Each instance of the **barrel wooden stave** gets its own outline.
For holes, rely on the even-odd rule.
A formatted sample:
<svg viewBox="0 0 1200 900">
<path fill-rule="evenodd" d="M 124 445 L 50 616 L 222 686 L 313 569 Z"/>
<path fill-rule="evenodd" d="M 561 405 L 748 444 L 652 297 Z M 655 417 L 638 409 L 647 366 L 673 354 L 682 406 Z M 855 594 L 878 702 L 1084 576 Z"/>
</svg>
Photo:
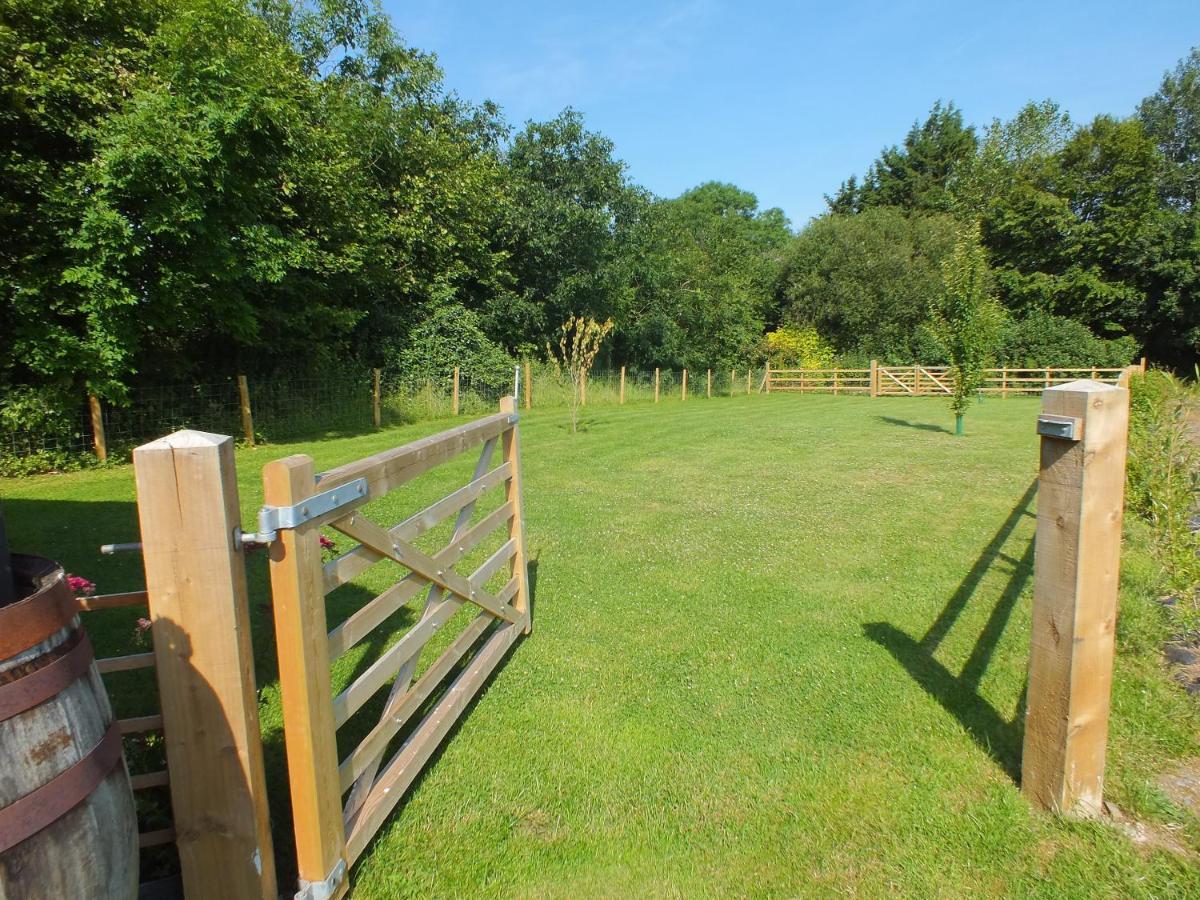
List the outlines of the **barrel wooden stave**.
<svg viewBox="0 0 1200 900">
<path fill-rule="evenodd" d="M 0 900 L 31 900 L 35 898 L 133 898 L 138 893 L 138 857 L 136 812 L 125 762 L 121 759 L 85 799 L 44 828 L 0 854 Z M 101 741 L 112 723 L 113 715 L 103 683 L 93 661 L 86 671 L 50 699 L 0 722 L 0 809 L 45 785 L 86 756 Z M 16 675 L 45 664 L 83 638 L 78 616 L 69 625 L 32 647 L 0 662 L 0 684 L 13 680 Z M 60 579 L 41 590 L 68 590 Z"/>
</svg>

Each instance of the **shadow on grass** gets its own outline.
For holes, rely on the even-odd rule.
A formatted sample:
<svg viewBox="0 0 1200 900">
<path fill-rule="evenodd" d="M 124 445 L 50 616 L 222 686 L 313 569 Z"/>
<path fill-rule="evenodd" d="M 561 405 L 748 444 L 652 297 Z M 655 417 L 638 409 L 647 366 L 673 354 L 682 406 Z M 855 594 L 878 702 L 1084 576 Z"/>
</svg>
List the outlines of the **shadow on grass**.
<svg viewBox="0 0 1200 900">
<path fill-rule="evenodd" d="M 877 416 L 878 419 L 886 424 L 937 433 L 952 434 L 951 430 L 943 426 L 927 423 L 912 422 L 907 420 L 888 416 Z"/>
<path fill-rule="evenodd" d="M 1008 721 L 977 691 L 1017 601 L 1032 574 L 1034 545 L 1030 540 L 1018 558 L 1002 551 L 1023 517 L 1033 515 L 1030 509 L 1037 488 L 1034 480 L 982 552 L 968 573 L 923 637 L 917 640 L 889 623 L 876 622 L 863 625 L 865 636 L 889 651 L 915 681 L 957 719 L 973 738 L 1004 770 L 1015 782 L 1019 782 L 1021 745 L 1023 729 L 1024 688 L 1013 721 Z M 1010 566 L 1009 580 L 1000 594 L 977 641 L 959 673 L 955 675 L 933 655 L 974 596 L 985 573 L 999 561 Z"/>
</svg>

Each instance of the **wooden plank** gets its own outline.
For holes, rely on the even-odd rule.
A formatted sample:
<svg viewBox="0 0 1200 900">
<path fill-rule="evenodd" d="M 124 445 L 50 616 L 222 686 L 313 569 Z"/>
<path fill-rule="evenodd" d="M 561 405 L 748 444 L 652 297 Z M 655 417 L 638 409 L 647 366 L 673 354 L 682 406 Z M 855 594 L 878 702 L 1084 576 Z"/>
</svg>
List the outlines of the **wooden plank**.
<svg viewBox="0 0 1200 900">
<path fill-rule="evenodd" d="M 149 715 L 151 716 L 134 717 L 117 720 L 121 735 L 147 732 L 155 730 L 163 730 L 163 719 L 161 715 Z"/>
<path fill-rule="evenodd" d="M 383 760 L 382 751 L 366 769 L 354 786 L 343 810 L 344 821 L 348 819 L 365 802 L 371 785 Z M 393 705 L 410 687 L 423 644 L 400 665 L 385 704 L 385 710 Z M 469 523 L 474 511 L 475 503 L 471 501 L 458 510 L 450 544 L 454 544 L 462 539 L 469 529 Z M 496 445 L 496 437 L 485 442 L 473 472 L 472 482 L 477 481 L 487 473 Z M 441 589 L 430 585 L 419 625 L 438 614 L 443 596 Z M 481 583 L 486 584 L 486 577 Z"/>
<path fill-rule="evenodd" d="M 482 611 L 477 615 L 421 677 L 404 693 L 389 703 L 379 721 L 339 766 L 339 776 L 343 792 L 350 789 L 369 768 L 370 763 L 386 750 L 387 746 L 425 702 L 483 633 L 497 621 L 488 614 Z M 360 804 L 348 812 L 348 818 L 359 808 Z M 516 585 L 512 581 L 511 590 L 515 593 Z M 353 823 L 347 822 L 348 830 Z"/>
<path fill-rule="evenodd" d="M 1041 437 L 1032 632 L 1022 770 L 1022 791 L 1035 805 L 1064 814 L 1093 817 L 1101 814 L 1114 648 L 1128 422 L 1128 390 L 1081 380 L 1044 391 L 1043 412 L 1082 419 L 1082 441 Z"/>
<path fill-rule="evenodd" d="M 364 672 L 333 699 L 333 716 L 336 727 L 340 727 L 385 684 L 400 672 L 405 665 L 416 657 L 432 635 L 454 615 L 464 602 L 459 596 L 440 601 L 394 644 L 378 657 Z M 510 540 L 491 557 L 470 579 L 470 583 L 481 587 L 512 557 L 516 543 Z"/>
<path fill-rule="evenodd" d="M 532 626 L 532 612 L 527 565 L 527 548 L 524 530 L 524 513 L 519 426 L 515 425 L 501 437 L 504 463 L 509 467 L 510 475 L 506 483 L 506 504 L 512 508 L 512 515 L 508 518 L 509 541 L 514 544 L 510 574 L 517 582 L 517 592 L 514 602 L 514 607 L 521 617 L 524 634 L 530 633 Z M 502 412 L 508 411 L 502 398 L 501 403 Z"/>
<path fill-rule="evenodd" d="M 238 374 L 237 379 L 243 436 L 248 446 L 255 447 L 255 439 L 250 398 L 247 376 Z"/>
<path fill-rule="evenodd" d="M 321 492 L 360 478 L 366 478 L 368 482 L 368 499 L 377 499 L 426 471 L 499 434 L 510 426 L 507 414 L 494 414 L 396 448 L 392 448 L 322 473 L 316 480 Z"/>
<path fill-rule="evenodd" d="M 410 542 L 435 527 L 447 518 L 465 508 L 472 507 L 476 500 L 488 490 L 501 484 L 507 479 L 510 467 L 505 463 L 479 477 L 390 529 L 389 534 L 396 539 Z M 385 557 L 365 546 L 360 546 L 352 549 L 325 564 L 323 568 L 324 589 L 327 593 L 357 576 Z"/>
<path fill-rule="evenodd" d="M 521 628 L 514 624 L 501 628 L 491 635 L 470 663 L 453 682 L 441 700 L 430 712 L 380 774 L 347 839 L 347 855 L 350 862 L 356 860 L 446 735 L 489 676 L 521 633 Z"/>
<path fill-rule="evenodd" d="M 136 791 L 165 786 L 169 785 L 169 773 L 165 770 L 154 772 L 134 775 L 130 775 L 130 781 L 132 789 Z"/>
<path fill-rule="evenodd" d="M 270 570 L 291 798 L 299 875 L 304 882 L 323 881 L 345 857 L 345 841 L 337 773 L 336 733 L 333 720 L 328 639 L 318 531 L 303 525 L 293 530 L 282 530 L 270 549 Z M 314 494 L 316 487 L 311 457 L 298 455 L 271 462 L 263 470 L 265 504 L 291 506 Z"/>
<path fill-rule="evenodd" d="M 383 621 L 395 612 L 429 583 L 416 574 L 410 574 L 354 613 L 328 634 L 329 657 L 336 658 L 361 640 Z M 440 566 L 452 565 L 464 556 L 489 534 L 512 515 L 513 507 L 506 503 L 471 528 L 460 540 L 453 542 L 433 557 Z"/>
<path fill-rule="evenodd" d="M 116 657 L 96 659 L 97 670 L 102 674 L 106 674 L 114 672 L 153 668 L 156 663 L 155 655 L 152 651 Z"/>
<path fill-rule="evenodd" d="M 168 844 L 176 841 L 176 832 L 174 828 L 166 828 L 148 832 L 139 833 L 138 838 L 139 849 L 141 849 Z"/>
<path fill-rule="evenodd" d="M 143 605 L 148 605 L 147 592 L 143 590 L 78 598 L 80 611 L 87 612 Z"/>
<path fill-rule="evenodd" d="M 275 898 L 277 891 L 258 712 L 244 555 L 234 541 L 241 522 L 232 437 L 183 430 L 135 449 L 133 456 L 139 518 L 168 770 L 189 775 L 171 782 L 171 798 L 184 886 L 189 898 L 241 896 Z"/>
<path fill-rule="evenodd" d="M 90 393 L 88 399 L 93 438 L 93 447 L 97 459 L 102 462 L 107 461 L 108 453 L 101 403 L 99 397 Z"/>
<path fill-rule="evenodd" d="M 521 621 L 520 614 L 514 609 L 483 589 L 472 586 L 468 580 L 450 568 L 439 566 L 436 560 L 409 543 L 392 539 L 387 530 L 361 514 L 355 513 L 333 522 L 333 526 L 358 541 L 371 547 L 426 580 L 477 605 L 510 622 Z"/>
</svg>

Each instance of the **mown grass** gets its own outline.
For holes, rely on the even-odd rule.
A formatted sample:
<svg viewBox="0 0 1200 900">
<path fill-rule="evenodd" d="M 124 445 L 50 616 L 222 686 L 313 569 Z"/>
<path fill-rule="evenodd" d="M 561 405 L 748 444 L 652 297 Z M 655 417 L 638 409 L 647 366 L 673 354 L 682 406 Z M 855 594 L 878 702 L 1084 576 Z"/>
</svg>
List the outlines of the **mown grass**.
<svg viewBox="0 0 1200 900">
<path fill-rule="evenodd" d="M 1182 896 L 1200 894 L 1200 868 L 1176 855 L 1136 846 L 1109 824 L 1059 821 L 1031 810 L 1019 794 L 1020 719 L 1028 644 L 1036 470 L 1035 400 L 990 400 L 969 412 L 967 438 L 948 435 L 949 414 L 938 401 L 773 395 L 589 409 L 584 432 L 571 436 L 563 410 L 530 413 L 522 424 L 529 540 L 536 578 L 534 634 L 517 648 L 353 873 L 358 897 L 477 895 L 588 896 L 792 895 L 899 892 L 908 895 Z M 1199 755 L 1196 705 L 1166 679 L 1159 659 L 1166 626 L 1152 599 L 1159 574 L 1134 523 L 1126 545 L 1107 797 L 1138 817 L 1172 827 L 1185 844 L 1200 851 L 1200 825 L 1153 786 L 1166 761 Z M 125 467 L 0 484 L 12 539 L 115 591 L 139 583 L 136 559 L 97 557 L 95 545 L 136 535 L 131 472 Z M 278 703 L 263 562 L 251 568 L 262 713 L 282 870 L 287 871 L 289 834 Z M 322 469 L 439 429 L 442 422 L 238 453 L 245 522 L 260 502 L 259 468 L 274 456 L 308 451 Z M 393 520 L 464 477 L 473 460 L 466 460 L 374 511 Z M 121 649 L 132 640 L 133 613 L 88 621 L 102 653 Z M 363 583 L 330 600 L 336 620 L 395 576 L 379 566 Z M 375 654 L 412 619 L 404 613 L 390 623 L 391 635 L 362 651 Z M 334 677 L 341 684 L 366 661 L 365 655 L 343 661 Z M 144 702 L 143 691 L 115 686 L 119 706 Z"/>
</svg>

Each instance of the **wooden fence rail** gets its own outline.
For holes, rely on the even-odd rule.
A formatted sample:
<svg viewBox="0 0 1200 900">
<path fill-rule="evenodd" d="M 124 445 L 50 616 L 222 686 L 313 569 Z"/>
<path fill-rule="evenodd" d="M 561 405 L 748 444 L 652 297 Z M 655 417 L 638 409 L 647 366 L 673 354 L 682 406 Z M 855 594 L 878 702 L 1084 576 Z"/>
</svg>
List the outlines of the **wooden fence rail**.
<svg viewBox="0 0 1200 900">
<path fill-rule="evenodd" d="M 766 392 L 865 394 L 872 396 L 945 396 L 952 392 L 949 370 L 946 366 L 888 366 L 872 363 L 871 368 L 769 369 L 766 381 Z M 980 393 L 1002 395 L 1035 395 L 1050 387 L 1082 379 L 1116 384 L 1126 370 L 1135 367 L 1063 367 L 1017 368 L 1002 367 L 985 369 Z M 1136 369 L 1145 372 L 1145 359 Z"/>
<path fill-rule="evenodd" d="M 364 502 L 381 498 L 419 475 L 474 448 L 482 448 L 468 483 L 391 527 L 378 524 L 357 508 L 317 517 L 285 531 L 272 543 L 270 567 L 287 751 L 301 891 L 320 885 L 339 897 L 349 888 L 346 874 L 475 695 L 521 634 L 530 631 L 531 616 L 523 522 L 520 456 L 515 397 L 505 397 L 499 413 L 315 476 L 309 456 L 291 456 L 264 467 L 265 502 L 270 506 L 296 506 L 319 494 L 365 481 Z M 415 624 L 335 696 L 332 685 L 331 662 L 361 642 L 405 604 L 424 592 L 423 610 Z M 402 567 L 399 580 L 330 631 L 326 624 L 325 595 L 384 560 Z M 391 682 L 380 716 L 353 750 L 338 760 L 337 730 Z M 430 638 L 462 608 L 477 608 L 476 615 L 415 682 L 419 656 Z M 324 563 L 318 539 L 322 523 L 352 538 L 357 546 Z M 433 554 L 417 549 L 416 538 L 454 517 L 450 540 Z M 501 542 L 468 576 L 453 568 L 475 550 L 486 554 L 485 540 L 502 528 Z M 491 489 L 503 489 L 501 505 L 472 523 L 477 503 Z M 394 737 L 412 728 L 390 759 L 384 757 Z M 502 575 L 503 585 L 493 590 L 488 585 Z"/>
</svg>

